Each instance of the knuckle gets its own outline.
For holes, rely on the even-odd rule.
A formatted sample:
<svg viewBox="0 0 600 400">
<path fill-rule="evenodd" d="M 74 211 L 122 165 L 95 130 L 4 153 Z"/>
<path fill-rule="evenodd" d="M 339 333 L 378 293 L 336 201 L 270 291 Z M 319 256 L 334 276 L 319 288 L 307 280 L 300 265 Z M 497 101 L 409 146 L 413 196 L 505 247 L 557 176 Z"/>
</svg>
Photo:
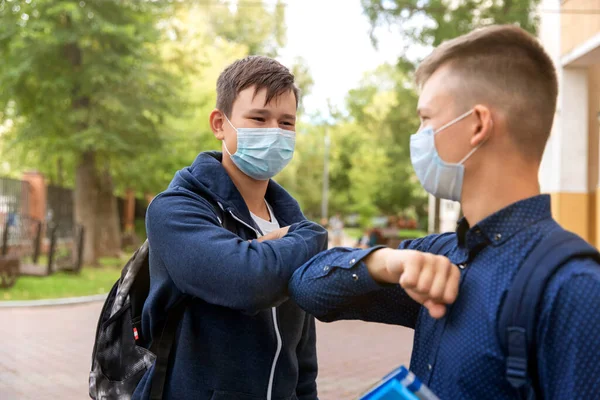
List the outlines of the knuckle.
<svg viewBox="0 0 600 400">
<path fill-rule="evenodd" d="M 438 265 L 439 265 L 442 267 L 449 267 L 451 264 L 450 260 L 447 257 L 443 256 L 436 256 L 437 258 L 436 260 Z"/>
<path fill-rule="evenodd" d="M 416 252 L 412 253 L 412 261 L 416 264 L 420 265 L 424 263 L 426 259 L 426 253 L 415 251 Z"/>
</svg>

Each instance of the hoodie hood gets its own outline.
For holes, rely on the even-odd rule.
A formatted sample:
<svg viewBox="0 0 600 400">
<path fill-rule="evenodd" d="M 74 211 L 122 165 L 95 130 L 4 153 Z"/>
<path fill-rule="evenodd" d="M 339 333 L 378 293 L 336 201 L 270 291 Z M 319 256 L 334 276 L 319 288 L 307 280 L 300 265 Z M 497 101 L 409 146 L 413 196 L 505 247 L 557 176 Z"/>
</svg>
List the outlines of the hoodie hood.
<svg viewBox="0 0 600 400">
<path fill-rule="evenodd" d="M 234 213 L 247 223 L 255 225 L 247 206 L 243 198 L 226 171 L 222 164 L 222 152 L 204 152 L 199 154 L 192 165 L 177 172 L 168 188 L 181 187 L 210 199 L 221 205 L 223 209 Z M 289 193 L 273 180 L 269 180 L 265 199 L 271 206 L 278 220 L 285 226 L 307 219 L 301 211 L 298 203 Z"/>
</svg>

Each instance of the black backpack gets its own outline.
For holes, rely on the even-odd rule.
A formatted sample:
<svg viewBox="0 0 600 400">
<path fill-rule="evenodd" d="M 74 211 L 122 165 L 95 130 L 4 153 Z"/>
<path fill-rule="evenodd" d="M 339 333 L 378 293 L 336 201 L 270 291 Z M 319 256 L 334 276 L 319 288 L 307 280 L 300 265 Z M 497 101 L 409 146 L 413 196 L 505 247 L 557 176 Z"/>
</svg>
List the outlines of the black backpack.
<svg viewBox="0 0 600 400">
<path fill-rule="evenodd" d="M 552 277 L 563 265 L 574 259 L 589 258 L 600 264 L 600 252 L 574 233 L 559 228 L 553 231 L 536 245 L 519 269 L 501 307 L 497 328 L 498 336 L 506 358 L 505 377 L 521 400 L 534 400 L 542 397 L 539 388 L 535 340 L 537 322 L 545 289 Z M 441 236 L 433 243 L 428 252 L 445 256 L 451 248 L 455 235 Z"/>
<path fill-rule="evenodd" d="M 149 350 L 141 346 L 146 341 L 142 338 L 141 319 L 144 303 L 148 295 L 150 285 L 149 262 L 149 244 L 146 240 L 126 264 L 122 271 L 120 279 L 113 286 L 104 304 L 98 322 L 89 378 L 89 395 L 94 400 L 127 400 L 131 398 L 139 382 L 149 368 L 154 364 L 155 368 L 151 385 L 151 400 L 162 400 L 171 349 L 174 341 L 174 336 L 189 299 L 183 297 L 168 311 L 166 321 L 160 336 L 155 336 Z M 235 223 L 218 205 L 212 204 L 221 226 L 236 234 Z"/>
</svg>

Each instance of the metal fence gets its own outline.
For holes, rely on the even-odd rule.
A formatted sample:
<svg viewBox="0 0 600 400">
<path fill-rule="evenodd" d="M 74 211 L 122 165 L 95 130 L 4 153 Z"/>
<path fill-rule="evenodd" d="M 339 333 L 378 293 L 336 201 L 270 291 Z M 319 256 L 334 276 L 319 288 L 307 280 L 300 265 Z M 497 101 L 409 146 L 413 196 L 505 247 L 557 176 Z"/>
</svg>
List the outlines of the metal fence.
<svg viewBox="0 0 600 400">
<path fill-rule="evenodd" d="M 39 256 L 47 253 L 49 257 L 49 268 L 54 264 L 68 264 L 74 261 L 76 266 L 80 266 L 84 232 L 83 228 L 75 223 L 74 216 L 74 201 L 72 189 L 49 185 L 46 192 L 46 214 L 42 221 L 31 217 L 29 206 L 31 198 L 31 187 L 29 182 L 7 178 L 0 178 L 0 254 L 11 254 L 30 259 L 32 264 L 37 264 Z M 134 220 L 143 221 L 145 216 L 147 205 L 144 199 L 136 199 Z M 117 201 L 120 224 L 123 228 L 126 203 L 125 199 L 118 197 Z"/>
<path fill-rule="evenodd" d="M 54 186 L 47 186 L 47 201 L 46 222 L 54 229 L 56 237 L 59 239 L 73 238 L 76 234 L 75 229 L 74 216 L 73 191 L 70 189 Z M 51 230 L 48 230 L 47 234 L 49 235 Z"/>
<path fill-rule="evenodd" d="M 0 245 L 5 251 L 8 245 L 16 246 L 30 238 L 28 215 L 29 217 L 29 204 L 30 186 L 28 182 L 6 178 L 0 178 L 0 237 L 2 241 Z"/>
</svg>

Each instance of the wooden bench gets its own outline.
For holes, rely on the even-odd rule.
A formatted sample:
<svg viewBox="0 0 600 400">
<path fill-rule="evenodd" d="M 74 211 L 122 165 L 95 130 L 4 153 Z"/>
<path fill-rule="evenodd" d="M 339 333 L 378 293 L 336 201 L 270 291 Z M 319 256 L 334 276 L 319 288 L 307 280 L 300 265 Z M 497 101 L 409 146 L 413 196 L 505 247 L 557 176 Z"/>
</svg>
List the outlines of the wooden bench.
<svg viewBox="0 0 600 400">
<path fill-rule="evenodd" d="M 6 289 L 12 287 L 15 283 L 19 275 L 20 262 L 18 257 L 13 255 L 5 255 L 0 257 L 0 288 Z"/>
</svg>

